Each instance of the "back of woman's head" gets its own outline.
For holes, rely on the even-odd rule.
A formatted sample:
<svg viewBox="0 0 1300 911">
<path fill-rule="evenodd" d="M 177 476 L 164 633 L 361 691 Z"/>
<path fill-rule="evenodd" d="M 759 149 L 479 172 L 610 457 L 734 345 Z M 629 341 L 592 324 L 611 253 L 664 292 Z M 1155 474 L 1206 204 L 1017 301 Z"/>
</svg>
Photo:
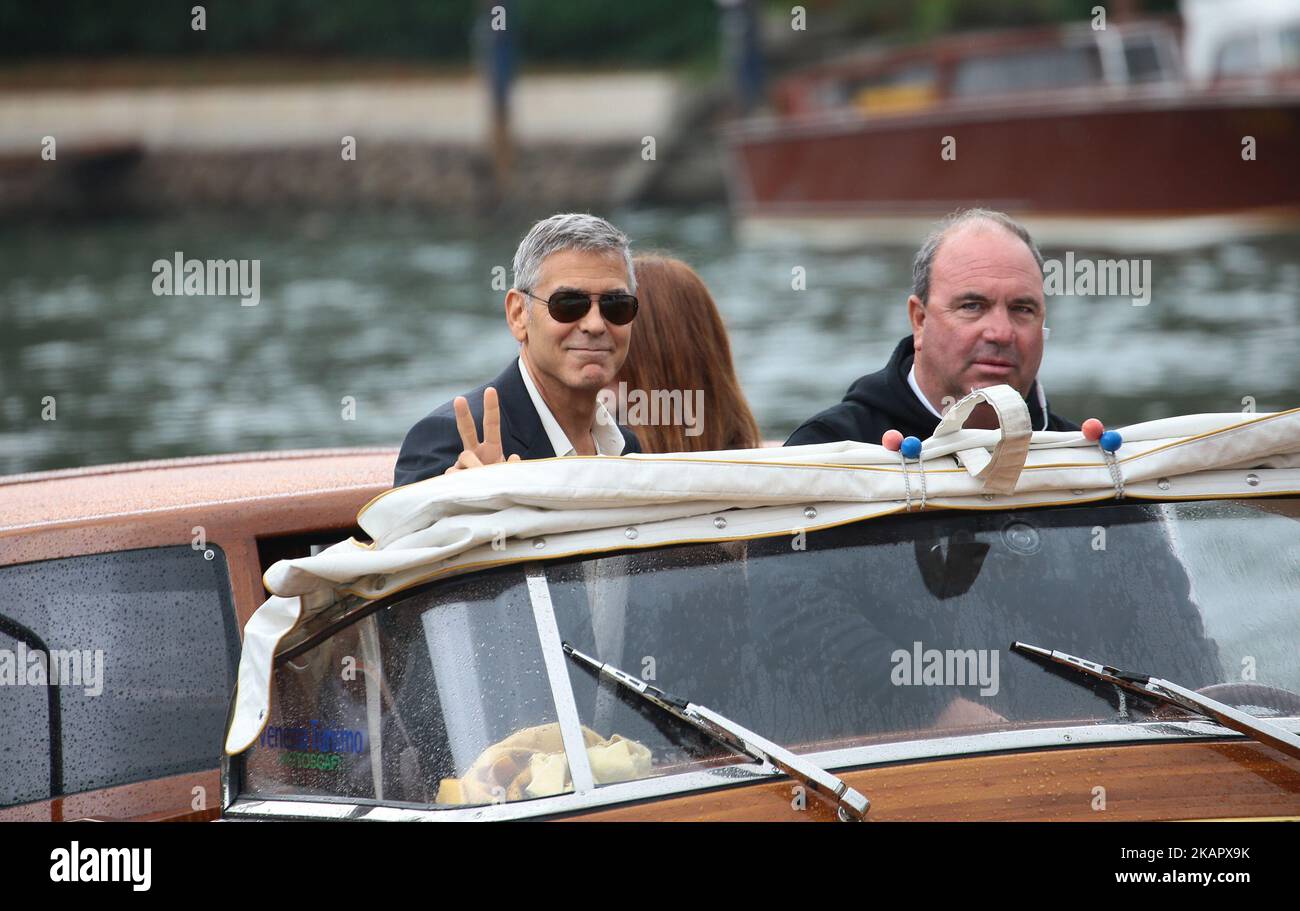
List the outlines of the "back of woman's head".
<svg viewBox="0 0 1300 911">
<path fill-rule="evenodd" d="M 641 302 L 626 360 L 616 382 L 625 382 L 629 403 L 638 389 L 644 401 L 657 394 L 663 403 L 677 392 L 683 405 L 675 416 L 691 418 L 691 426 L 661 408 L 655 421 L 650 413 L 640 422 L 633 407 L 626 416 L 646 452 L 704 451 L 722 449 L 751 448 L 760 445 L 758 429 L 735 374 L 729 340 L 715 302 L 701 278 L 683 261 L 660 255 L 646 255 L 635 258 L 637 295 Z M 691 403 L 701 403 L 702 413 L 685 413 L 688 396 Z"/>
</svg>

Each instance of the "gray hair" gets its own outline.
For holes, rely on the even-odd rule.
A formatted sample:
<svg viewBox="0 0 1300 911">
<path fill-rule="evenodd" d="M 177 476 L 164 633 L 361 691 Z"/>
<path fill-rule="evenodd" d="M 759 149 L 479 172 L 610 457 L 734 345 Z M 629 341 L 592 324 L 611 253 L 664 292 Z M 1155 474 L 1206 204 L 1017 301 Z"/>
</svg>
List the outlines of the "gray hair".
<svg viewBox="0 0 1300 911">
<path fill-rule="evenodd" d="M 981 208 L 969 208 L 955 212 L 943 220 L 926 238 L 913 260 L 913 280 L 912 293 L 924 304 L 928 304 L 932 266 L 941 243 L 950 232 L 965 225 L 979 223 L 990 223 L 999 226 L 1024 242 L 1033 256 L 1040 272 L 1044 269 L 1044 259 L 1029 233 L 1024 227 L 1009 216 L 999 211 Z"/>
<path fill-rule="evenodd" d="M 605 219 L 585 213 L 566 213 L 551 216 L 536 223 L 519 244 L 513 262 L 513 286 L 522 291 L 532 291 L 538 282 L 543 261 L 552 254 L 568 250 L 600 252 L 622 256 L 626 267 L 629 292 L 635 293 L 635 277 L 628 237 Z"/>
</svg>

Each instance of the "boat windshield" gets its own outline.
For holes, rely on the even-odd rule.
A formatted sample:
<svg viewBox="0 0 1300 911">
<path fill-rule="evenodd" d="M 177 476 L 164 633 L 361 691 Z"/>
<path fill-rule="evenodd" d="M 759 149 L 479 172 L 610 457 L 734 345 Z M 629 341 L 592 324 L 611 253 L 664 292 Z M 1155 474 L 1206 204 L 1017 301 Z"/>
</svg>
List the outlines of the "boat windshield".
<svg viewBox="0 0 1300 911">
<path fill-rule="evenodd" d="M 1012 94 L 1025 91 L 1031 85 L 1034 91 L 1102 85 L 1103 73 L 1100 51 L 1092 42 L 1066 47 L 1031 48 L 966 58 L 956 66 L 951 92 L 958 97 Z"/>
<path fill-rule="evenodd" d="M 582 651 L 696 704 L 705 705 L 779 744 L 804 753 L 968 734 L 1150 720 L 1151 709 L 1104 686 L 1080 687 L 1009 651 L 1013 640 L 1037 643 L 1165 678 L 1262 715 L 1300 715 L 1300 612 L 1300 499 L 1258 499 L 1153 504 L 1127 502 L 1018 511 L 930 511 L 742 542 L 681 545 L 552 562 L 545 567 L 547 609 L 540 609 L 518 565 L 401 594 L 363 618 L 277 662 L 272 719 L 246 761 L 245 790 L 257 795 L 309 794 L 444 806 L 541 797 L 573 788 L 549 678 L 569 682 L 596 786 L 746 761 L 628 691 L 561 658 L 549 668 L 534 618 L 554 616 L 552 633 Z"/>
</svg>

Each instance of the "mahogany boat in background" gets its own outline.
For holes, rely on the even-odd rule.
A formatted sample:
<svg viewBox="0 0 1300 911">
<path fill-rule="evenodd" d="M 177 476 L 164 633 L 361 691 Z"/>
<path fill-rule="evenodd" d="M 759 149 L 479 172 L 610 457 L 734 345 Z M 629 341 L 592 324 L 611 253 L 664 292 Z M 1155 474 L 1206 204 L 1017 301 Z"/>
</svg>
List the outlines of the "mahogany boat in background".
<svg viewBox="0 0 1300 911">
<path fill-rule="evenodd" d="M 960 207 L 982 205 L 1013 212 L 1044 243 L 1151 249 L 1183 247 L 1234 236 L 1290 230 L 1300 221 L 1300 1 L 1184 5 L 1183 18 L 1142 18 L 1095 28 L 1088 22 L 1049 28 L 963 35 L 808 68 L 776 84 L 773 94 L 774 113 L 737 123 L 728 128 L 732 202 L 743 234 L 751 239 L 794 234 L 814 243 L 915 242 L 937 218 Z"/>
</svg>

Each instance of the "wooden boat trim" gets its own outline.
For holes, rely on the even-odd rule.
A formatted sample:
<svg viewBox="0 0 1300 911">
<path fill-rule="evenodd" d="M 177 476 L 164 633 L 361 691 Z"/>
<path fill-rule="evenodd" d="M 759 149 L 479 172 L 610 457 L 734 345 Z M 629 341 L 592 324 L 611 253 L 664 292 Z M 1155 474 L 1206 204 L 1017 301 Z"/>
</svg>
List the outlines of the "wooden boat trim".
<svg viewBox="0 0 1300 911">
<path fill-rule="evenodd" d="M 921 127 L 957 128 L 963 124 L 1002 120 L 1011 117 L 1019 119 L 1140 114 L 1169 111 L 1213 111 L 1293 107 L 1300 99 L 1300 93 L 1289 89 L 1201 92 L 1149 88 L 1118 95 L 1112 90 L 1090 88 L 1058 92 L 1042 96 L 1008 96 L 991 100 L 978 98 L 954 100 L 918 110 L 866 115 L 835 110 L 789 118 L 770 117 L 731 123 L 722 128 L 722 137 L 735 153 L 742 145 L 891 131 Z"/>
</svg>

